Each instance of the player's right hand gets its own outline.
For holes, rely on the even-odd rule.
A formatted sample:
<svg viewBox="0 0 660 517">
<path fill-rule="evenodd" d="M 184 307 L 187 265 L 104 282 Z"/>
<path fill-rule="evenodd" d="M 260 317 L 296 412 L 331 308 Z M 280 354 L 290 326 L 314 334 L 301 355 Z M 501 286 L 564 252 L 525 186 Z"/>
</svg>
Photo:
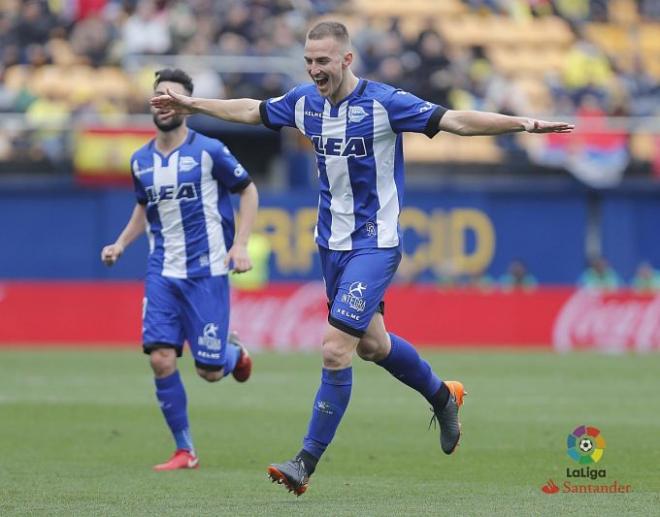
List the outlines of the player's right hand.
<svg viewBox="0 0 660 517">
<path fill-rule="evenodd" d="M 119 244 L 115 243 L 115 244 L 108 245 L 103 248 L 101 254 L 101 259 L 103 263 L 107 266 L 111 266 L 115 264 L 124 251 L 124 247 Z"/>
<path fill-rule="evenodd" d="M 193 98 L 173 91 L 167 87 L 167 94 L 156 96 L 150 99 L 150 104 L 155 108 L 162 111 L 164 114 L 171 112 L 174 114 L 190 114 L 194 113 L 193 106 L 194 102 Z"/>
</svg>

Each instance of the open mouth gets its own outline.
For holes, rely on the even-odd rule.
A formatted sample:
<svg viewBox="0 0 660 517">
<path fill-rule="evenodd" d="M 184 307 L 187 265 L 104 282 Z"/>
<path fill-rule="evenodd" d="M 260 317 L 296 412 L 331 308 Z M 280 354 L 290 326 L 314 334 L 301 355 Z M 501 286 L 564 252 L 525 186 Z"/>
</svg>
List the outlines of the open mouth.
<svg viewBox="0 0 660 517">
<path fill-rule="evenodd" d="M 314 81 L 317 86 L 317 87 L 321 88 L 325 87 L 328 83 L 329 78 L 325 76 L 321 76 L 323 77 L 314 78 Z"/>
</svg>

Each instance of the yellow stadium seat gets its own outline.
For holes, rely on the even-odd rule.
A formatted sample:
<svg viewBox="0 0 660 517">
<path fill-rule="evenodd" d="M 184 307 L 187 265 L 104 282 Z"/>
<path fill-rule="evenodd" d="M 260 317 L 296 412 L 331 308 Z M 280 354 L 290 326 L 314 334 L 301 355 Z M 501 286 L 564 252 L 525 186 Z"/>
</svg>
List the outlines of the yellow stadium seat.
<svg viewBox="0 0 660 517">
<path fill-rule="evenodd" d="M 407 162 L 427 163 L 444 162 L 498 163 L 502 158 L 502 154 L 492 137 L 476 137 L 468 138 L 442 132 L 431 141 L 425 135 L 417 134 L 406 134 L 404 138 L 404 151 Z"/>
<path fill-rule="evenodd" d="M 4 73 L 4 84 L 7 89 L 13 92 L 17 92 L 26 87 L 31 74 L 31 67 L 27 65 L 14 65 L 7 68 Z"/>
<path fill-rule="evenodd" d="M 444 0 L 440 1 L 434 0 L 353 0 L 350 6 L 357 13 L 363 15 L 390 18 L 389 17 L 402 17 L 416 16 L 420 17 L 439 16 L 447 16 L 457 14 L 465 11 L 465 6 L 458 0 Z"/>
<path fill-rule="evenodd" d="M 649 133 L 635 133 L 631 135 L 630 146 L 630 150 L 633 157 L 638 160 L 649 162 L 654 160 L 658 153 L 658 145 L 660 145 L 660 137 Z"/>
<path fill-rule="evenodd" d="M 654 51 L 660 53 L 660 23 L 644 23 L 639 28 L 639 35 L 640 45 L 643 51 Z"/>
<path fill-rule="evenodd" d="M 588 39 L 602 49 L 608 54 L 613 55 L 618 55 L 624 53 L 629 53 L 633 52 L 633 43 L 629 35 L 628 29 L 621 26 L 605 23 L 588 23 L 585 28 L 585 34 Z"/>
<path fill-rule="evenodd" d="M 639 20 L 639 15 L 636 4 L 634 0 L 610 0 L 608 4 L 608 18 L 612 23 L 622 25 L 631 25 L 636 24 Z"/>
</svg>

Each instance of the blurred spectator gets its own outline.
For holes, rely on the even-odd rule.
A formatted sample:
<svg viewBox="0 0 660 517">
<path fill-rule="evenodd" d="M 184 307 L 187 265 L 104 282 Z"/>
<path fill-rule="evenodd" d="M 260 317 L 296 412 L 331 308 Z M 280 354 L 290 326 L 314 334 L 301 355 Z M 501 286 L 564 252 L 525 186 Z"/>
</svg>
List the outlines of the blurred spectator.
<svg viewBox="0 0 660 517">
<path fill-rule="evenodd" d="M 492 291 L 496 285 L 496 282 L 494 278 L 484 272 L 461 275 L 457 278 L 457 283 L 460 287 L 476 289 L 482 291 Z"/>
<path fill-rule="evenodd" d="M 631 282 L 631 286 L 636 292 L 643 293 L 652 293 L 660 291 L 660 271 L 655 270 L 649 262 L 643 262 L 638 267 L 634 277 Z"/>
<path fill-rule="evenodd" d="M 660 3 L 656 0 L 637 0 L 639 7 L 640 12 L 642 16 L 654 19 L 660 19 Z"/>
<path fill-rule="evenodd" d="M 38 44 L 43 45 L 49 40 L 51 30 L 55 27 L 55 22 L 49 10 L 46 2 L 35 0 L 26 0 L 22 5 L 19 17 L 15 25 L 14 31 L 17 43 L 20 48 L 24 49 L 33 44 Z"/>
<path fill-rule="evenodd" d="M 521 290 L 532 290 L 537 287 L 538 283 L 535 277 L 529 273 L 524 263 L 520 260 L 513 260 L 510 264 L 506 272 L 499 280 L 499 284 L 502 289 L 506 291 Z"/>
<path fill-rule="evenodd" d="M 578 39 L 566 57 L 563 72 L 563 83 L 573 97 L 574 102 L 578 102 L 584 94 L 590 93 L 601 97 L 605 95 L 606 89 L 613 79 L 613 73 L 609 61 L 603 51 L 593 44 L 583 39 Z"/>
<path fill-rule="evenodd" d="M 163 54 L 169 50 L 171 42 L 166 10 L 159 10 L 154 0 L 140 0 L 137 4 L 135 12 L 124 23 L 122 37 L 125 54 Z"/>
<path fill-rule="evenodd" d="M 483 109 L 512 114 L 591 117 L 596 121 L 595 131 L 608 130 L 603 117 L 615 115 L 655 116 L 660 109 L 657 61 L 652 54 L 653 42 L 643 38 L 636 21 L 646 22 L 660 16 L 660 1 L 636 0 L 637 11 L 627 18 L 624 46 L 630 51 L 616 52 L 590 32 L 589 21 L 606 21 L 609 14 L 607 0 L 463 0 L 467 7 L 491 24 L 500 18 L 511 27 L 528 25 L 535 17 L 562 16 L 572 28 L 565 43 L 546 45 L 521 40 L 520 49 L 538 48 L 540 61 L 551 55 L 548 68 L 532 74 L 529 62 L 518 69 L 495 59 L 494 50 L 512 46 L 501 33 L 490 40 L 478 34 L 473 41 L 456 42 L 433 12 L 411 32 L 409 20 L 362 14 L 355 3 L 339 0 L 35 0 L 6 0 L 0 12 L 0 111 L 23 112 L 42 91 L 35 88 L 34 71 L 52 67 L 56 76 L 76 82 L 78 75 L 69 73 L 71 67 L 93 67 L 92 78 L 83 88 L 62 88 L 52 94 L 69 106 L 73 119 L 94 120 L 109 112 L 145 113 L 151 81 L 142 89 L 143 67 L 150 77 L 158 57 L 152 63 L 124 58 L 147 54 L 182 54 L 196 56 L 281 56 L 298 59 L 306 29 L 317 14 L 341 7 L 340 19 L 348 18 L 356 54 L 355 68 L 361 76 L 395 85 L 430 101 L 456 109 Z M 610 132 L 601 139 L 590 132 L 577 139 L 563 134 L 525 140 L 516 135 L 495 139 L 510 164 L 527 162 L 527 154 L 537 163 L 571 170 L 586 177 L 607 177 L 610 170 L 616 180 L 628 164 L 627 135 Z M 201 96 L 266 98 L 281 95 L 293 83 L 290 75 L 249 69 L 228 73 L 213 67 L 196 67 L 193 72 Z M 89 92 L 116 92 L 110 83 L 102 84 L 96 68 L 115 67 L 125 63 L 123 82 L 137 87 L 120 89 L 108 106 L 100 107 L 89 99 Z M 601 111 L 588 111 L 594 96 Z M 611 7 L 614 25 L 621 19 Z M 535 146 L 523 152 L 521 145 Z M 551 56 L 563 52 L 562 60 Z"/>
<path fill-rule="evenodd" d="M 583 288 L 597 290 L 612 291 L 618 289 L 621 284 L 618 274 L 611 268 L 606 260 L 603 257 L 598 256 L 590 258 L 588 268 L 583 272 L 578 281 L 578 285 Z"/>
<path fill-rule="evenodd" d="M 627 147 L 628 136 L 624 131 L 609 127 L 607 115 L 595 96 L 589 95 L 584 97 L 578 113 L 577 130 L 573 136 L 572 143 L 574 150 L 567 165 L 569 171 L 587 184 L 597 187 L 613 186 L 619 183 L 628 164 L 629 158 Z"/>
<path fill-rule="evenodd" d="M 46 91 L 44 95 L 34 101 L 28 108 L 26 114 L 26 119 L 31 125 L 36 130 L 34 134 L 34 140 L 38 150 L 46 156 L 51 162 L 61 162 L 64 158 L 64 150 L 63 139 L 66 137 L 62 130 L 68 123 L 70 118 L 70 113 L 68 105 L 50 92 Z"/>
<path fill-rule="evenodd" d="M 590 11 L 590 4 L 589 0 L 554 0 L 555 9 L 560 16 L 574 23 L 578 23 L 586 21 L 589 17 Z"/>
<path fill-rule="evenodd" d="M 69 41 L 72 50 L 86 63 L 96 67 L 105 63 L 107 59 L 107 55 L 111 42 L 112 34 L 110 25 L 102 19 L 98 17 L 89 17 L 75 24 L 70 36 Z"/>
</svg>

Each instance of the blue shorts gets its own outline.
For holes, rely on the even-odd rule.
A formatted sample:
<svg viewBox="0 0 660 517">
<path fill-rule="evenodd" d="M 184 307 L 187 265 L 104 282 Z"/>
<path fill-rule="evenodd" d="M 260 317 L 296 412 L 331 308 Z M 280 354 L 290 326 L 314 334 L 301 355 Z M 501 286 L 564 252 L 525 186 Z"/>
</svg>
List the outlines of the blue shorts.
<svg viewBox="0 0 660 517">
<path fill-rule="evenodd" d="M 328 320 L 331 325 L 356 337 L 363 336 L 373 316 L 382 306 L 383 296 L 395 273 L 401 259 L 401 251 L 400 247 L 383 249 L 373 248 L 345 251 L 335 251 L 319 246 L 320 259 L 330 310 Z"/>
<path fill-rule="evenodd" d="M 184 340 L 187 340 L 196 365 L 201 368 L 209 370 L 218 370 L 224 366 L 226 358 L 225 354 L 228 332 L 230 305 L 228 279 L 226 275 L 181 279 L 149 274 L 145 282 L 145 296 L 143 304 L 143 346 L 145 354 L 158 347 L 173 347 L 181 357 Z"/>
</svg>

